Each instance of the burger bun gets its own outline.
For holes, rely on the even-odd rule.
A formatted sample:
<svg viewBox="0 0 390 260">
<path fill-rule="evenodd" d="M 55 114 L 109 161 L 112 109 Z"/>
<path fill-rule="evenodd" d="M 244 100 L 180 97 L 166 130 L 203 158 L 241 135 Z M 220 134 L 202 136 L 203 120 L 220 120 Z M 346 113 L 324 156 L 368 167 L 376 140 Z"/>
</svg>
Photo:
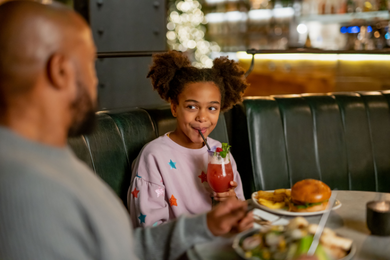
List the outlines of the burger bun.
<svg viewBox="0 0 390 260">
<path fill-rule="evenodd" d="M 327 209 L 328 201 L 331 195 L 331 190 L 328 185 L 327 185 L 321 181 L 312 179 L 305 179 L 294 184 L 291 190 L 291 199 L 289 205 L 289 210 L 295 212 L 310 212 L 321 211 Z M 306 208 L 298 208 L 297 205 L 306 205 L 308 204 L 319 204 L 317 205 L 310 206 Z"/>
</svg>

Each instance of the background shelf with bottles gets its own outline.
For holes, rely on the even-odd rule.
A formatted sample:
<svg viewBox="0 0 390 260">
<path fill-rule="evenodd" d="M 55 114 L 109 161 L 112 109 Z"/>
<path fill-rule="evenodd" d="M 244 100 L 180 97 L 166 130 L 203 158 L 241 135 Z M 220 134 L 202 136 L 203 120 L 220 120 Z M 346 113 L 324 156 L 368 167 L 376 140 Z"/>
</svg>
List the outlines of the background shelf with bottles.
<svg viewBox="0 0 390 260">
<path fill-rule="evenodd" d="M 388 20 L 389 18 L 389 11 L 385 10 L 387 11 L 379 11 L 351 13 L 337 14 L 328 14 L 318 15 L 320 14 L 307 15 L 299 17 L 296 19 L 300 22 L 310 22 L 314 21 L 322 23 L 347 23 L 357 19 L 370 20 L 381 19 Z"/>
<path fill-rule="evenodd" d="M 229 52 L 242 51 L 248 49 L 285 49 L 301 47 L 315 48 L 329 50 L 382 50 L 390 47 L 389 20 L 389 5 L 390 1 L 386 0 L 288 0 L 279 1 L 273 0 L 203 0 L 203 9 L 208 23 L 206 36 L 209 40 L 217 42 L 221 46 L 222 52 Z"/>
</svg>

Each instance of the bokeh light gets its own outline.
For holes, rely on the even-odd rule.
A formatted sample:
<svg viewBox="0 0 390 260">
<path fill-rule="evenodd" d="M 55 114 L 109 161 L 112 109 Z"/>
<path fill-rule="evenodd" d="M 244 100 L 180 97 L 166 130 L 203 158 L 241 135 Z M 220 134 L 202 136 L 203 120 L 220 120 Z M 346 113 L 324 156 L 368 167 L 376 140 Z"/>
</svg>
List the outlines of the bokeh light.
<svg viewBox="0 0 390 260">
<path fill-rule="evenodd" d="M 209 42 L 204 39 L 206 29 L 204 25 L 207 21 L 204 14 L 201 9 L 201 4 L 196 0 L 177 0 L 171 8 L 171 11 L 168 18 L 167 27 L 168 31 L 166 35 L 168 44 L 170 49 L 184 52 L 189 51 L 193 52 L 195 60 L 192 64 L 196 67 L 212 67 L 213 63 L 209 55 L 213 52 L 220 52 L 221 49 L 217 43 L 213 42 Z"/>
<path fill-rule="evenodd" d="M 300 24 L 297 26 L 297 30 L 299 34 L 303 34 L 307 33 L 307 26 L 304 24 Z"/>
</svg>

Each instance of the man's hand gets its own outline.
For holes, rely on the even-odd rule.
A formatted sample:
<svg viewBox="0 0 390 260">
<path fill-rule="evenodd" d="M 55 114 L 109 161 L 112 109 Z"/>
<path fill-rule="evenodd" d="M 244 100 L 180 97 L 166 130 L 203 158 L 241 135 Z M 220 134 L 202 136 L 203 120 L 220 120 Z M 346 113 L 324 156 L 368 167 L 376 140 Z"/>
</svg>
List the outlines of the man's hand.
<svg viewBox="0 0 390 260">
<path fill-rule="evenodd" d="M 211 211 L 207 213 L 207 224 L 209 229 L 213 235 L 218 236 L 226 234 L 231 231 L 236 231 L 240 232 L 249 229 L 253 227 L 253 216 L 252 212 L 248 213 L 246 212 L 247 206 L 246 202 L 235 199 L 228 199 L 214 207 Z"/>
<path fill-rule="evenodd" d="M 236 194 L 234 190 L 238 185 L 235 181 L 231 181 L 230 183 L 230 187 L 229 191 L 221 193 L 214 193 L 214 200 L 219 201 L 224 201 L 228 199 L 229 198 L 237 198 Z"/>
</svg>

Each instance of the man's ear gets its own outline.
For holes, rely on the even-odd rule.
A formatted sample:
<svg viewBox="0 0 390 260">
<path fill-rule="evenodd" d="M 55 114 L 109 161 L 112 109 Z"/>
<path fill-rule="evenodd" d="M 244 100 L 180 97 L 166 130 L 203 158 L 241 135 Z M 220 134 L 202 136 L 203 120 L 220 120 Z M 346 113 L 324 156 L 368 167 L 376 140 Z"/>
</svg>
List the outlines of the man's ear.
<svg viewBox="0 0 390 260">
<path fill-rule="evenodd" d="M 177 104 L 175 102 L 171 101 L 171 112 L 174 117 L 177 117 Z"/>
<path fill-rule="evenodd" d="M 71 82 L 74 82 L 74 69 L 69 58 L 61 54 L 53 54 L 50 58 L 48 62 L 47 69 L 48 80 L 50 81 L 51 85 L 57 89 L 63 89 L 69 87 Z"/>
</svg>

